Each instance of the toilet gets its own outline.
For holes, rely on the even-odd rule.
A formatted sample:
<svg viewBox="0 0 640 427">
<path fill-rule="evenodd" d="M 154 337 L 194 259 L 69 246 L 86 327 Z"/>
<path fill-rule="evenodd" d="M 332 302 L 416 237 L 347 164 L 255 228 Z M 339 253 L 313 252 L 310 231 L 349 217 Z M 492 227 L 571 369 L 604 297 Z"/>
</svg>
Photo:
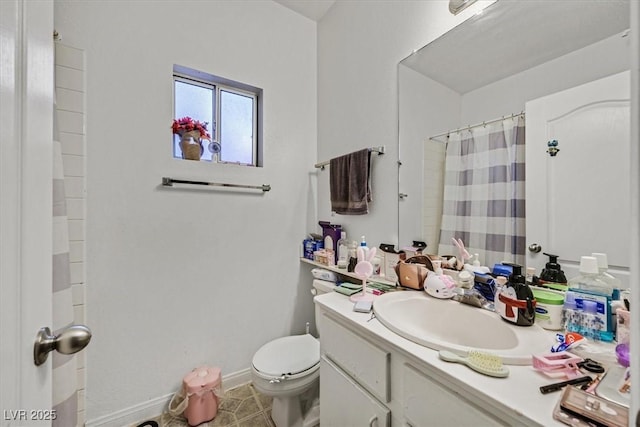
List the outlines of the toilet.
<svg viewBox="0 0 640 427">
<path fill-rule="evenodd" d="M 277 427 L 313 427 L 319 425 L 319 377 L 320 345 L 319 340 L 307 333 L 302 335 L 289 336 L 278 338 L 263 345 L 255 354 L 252 361 L 252 381 L 254 386 L 260 393 L 273 398 L 271 417 Z M 314 279 L 311 294 L 318 295 L 334 291 L 335 283 Z"/>
</svg>

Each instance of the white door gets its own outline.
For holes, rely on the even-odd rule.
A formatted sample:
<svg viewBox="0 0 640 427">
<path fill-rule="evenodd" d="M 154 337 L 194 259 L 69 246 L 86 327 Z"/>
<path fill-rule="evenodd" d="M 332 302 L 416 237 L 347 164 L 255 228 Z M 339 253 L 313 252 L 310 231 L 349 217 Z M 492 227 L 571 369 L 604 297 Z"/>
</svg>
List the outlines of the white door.
<svg viewBox="0 0 640 427">
<path fill-rule="evenodd" d="M 607 253 L 610 271 L 628 287 L 631 243 L 630 186 L 630 72 L 623 72 L 526 103 L 526 197 L 526 224 L 527 246 L 537 244 L 543 249 L 537 253 L 527 250 L 527 266 L 534 266 L 538 275 L 548 259 L 543 253 L 558 255 L 558 259 L 568 279 L 577 275 L 581 256 L 597 252 Z M 558 152 L 553 157 L 547 143 L 556 139 Z"/>
<path fill-rule="evenodd" d="M 0 426 L 49 425 L 51 402 L 51 359 L 37 368 L 34 363 L 33 347 L 36 334 L 41 327 L 51 326 L 52 218 L 52 118 L 53 96 L 53 1 L 1 0 L 0 5 L 0 337 Z"/>
</svg>

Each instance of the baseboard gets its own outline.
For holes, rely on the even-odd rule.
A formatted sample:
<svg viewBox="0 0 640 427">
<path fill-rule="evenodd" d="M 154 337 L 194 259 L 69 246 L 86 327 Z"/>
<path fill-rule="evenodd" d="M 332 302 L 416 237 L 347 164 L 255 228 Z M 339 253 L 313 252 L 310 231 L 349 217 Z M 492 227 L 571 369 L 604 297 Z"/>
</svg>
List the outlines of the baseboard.
<svg viewBox="0 0 640 427">
<path fill-rule="evenodd" d="M 222 380 L 223 390 L 229 390 L 244 384 L 251 382 L 251 370 L 252 369 L 249 368 L 233 373 L 227 375 L 223 375 Z"/>
<path fill-rule="evenodd" d="M 95 419 L 89 420 L 85 423 L 85 427 L 128 427 L 135 423 L 154 418 L 166 411 L 173 394 L 173 393 L 154 399 Z M 223 375 L 222 380 L 223 390 L 229 390 L 247 383 L 251 382 L 251 371 L 248 367 L 247 369 L 226 375 Z"/>
</svg>

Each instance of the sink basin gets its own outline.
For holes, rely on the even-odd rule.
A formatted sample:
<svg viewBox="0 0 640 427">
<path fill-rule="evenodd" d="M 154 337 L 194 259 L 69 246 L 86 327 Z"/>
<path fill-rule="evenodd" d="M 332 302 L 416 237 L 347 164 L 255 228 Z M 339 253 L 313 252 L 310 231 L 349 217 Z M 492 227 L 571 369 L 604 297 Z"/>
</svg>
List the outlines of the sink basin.
<svg viewBox="0 0 640 427">
<path fill-rule="evenodd" d="M 504 320 L 496 313 L 450 300 L 433 298 L 420 291 L 399 291 L 385 294 L 376 298 L 372 307 L 377 319 L 390 330 L 411 341 L 435 350 L 448 350 L 460 355 L 466 355 L 469 350 L 480 350 L 501 356 L 504 364 L 515 365 L 532 365 L 532 354 L 548 353 L 554 343 L 555 335 L 537 325 L 527 326 L 518 326 Z"/>
</svg>

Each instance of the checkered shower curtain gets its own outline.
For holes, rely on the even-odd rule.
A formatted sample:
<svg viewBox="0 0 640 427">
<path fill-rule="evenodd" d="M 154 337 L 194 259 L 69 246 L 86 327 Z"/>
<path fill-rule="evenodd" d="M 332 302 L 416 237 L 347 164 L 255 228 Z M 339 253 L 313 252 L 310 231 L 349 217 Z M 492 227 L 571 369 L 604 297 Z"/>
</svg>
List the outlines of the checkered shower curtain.
<svg viewBox="0 0 640 427">
<path fill-rule="evenodd" d="M 458 255 L 451 238 L 461 239 L 471 254 L 478 253 L 481 264 L 491 267 L 496 263 L 506 261 L 525 265 L 525 123 L 524 114 L 486 125 L 450 134 L 446 151 L 444 200 L 439 250 L 439 254 Z"/>
</svg>

